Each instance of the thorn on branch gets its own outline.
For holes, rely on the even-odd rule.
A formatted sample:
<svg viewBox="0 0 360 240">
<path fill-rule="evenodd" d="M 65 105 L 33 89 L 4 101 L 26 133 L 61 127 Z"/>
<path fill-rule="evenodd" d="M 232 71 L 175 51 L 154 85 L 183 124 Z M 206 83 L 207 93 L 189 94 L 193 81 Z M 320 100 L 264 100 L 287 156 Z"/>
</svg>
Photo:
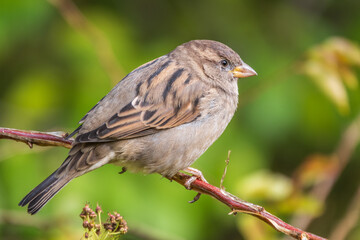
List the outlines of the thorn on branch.
<svg viewBox="0 0 360 240">
<path fill-rule="evenodd" d="M 26 143 L 29 147 L 31 150 L 33 147 L 33 146 L 32 142 L 28 141 Z"/>
</svg>

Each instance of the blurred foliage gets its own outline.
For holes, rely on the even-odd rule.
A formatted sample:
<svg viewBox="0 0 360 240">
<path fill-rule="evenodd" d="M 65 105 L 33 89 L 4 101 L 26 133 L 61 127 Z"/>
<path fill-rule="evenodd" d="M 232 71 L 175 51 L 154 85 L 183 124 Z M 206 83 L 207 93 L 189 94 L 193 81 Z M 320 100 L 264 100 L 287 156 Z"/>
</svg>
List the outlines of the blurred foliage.
<svg viewBox="0 0 360 240">
<path fill-rule="evenodd" d="M 40 0 L 1 0 L 0 5 L 0 126 L 43 131 L 62 130 L 72 132 L 77 126 L 77 121 L 123 77 L 134 68 L 171 50 L 181 43 L 194 39 L 211 39 L 223 42 L 239 53 L 244 60 L 258 72 L 260 76 L 239 80 L 240 106 L 224 135 L 194 164 L 213 185 L 220 181 L 227 153 L 231 149 L 230 163 L 224 185 L 228 191 L 246 200 L 261 204 L 272 213 L 286 220 L 299 213 L 318 216 L 308 230 L 327 237 L 342 216 L 345 208 L 359 185 L 360 151 L 357 147 L 326 202 L 318 202 L 310 197 L 305 190 L 331 171 L 331 160 L 325 157 L 334 151 L 345 129 L 359 115 L 360 103 L 359 76 L 360 2 L 353 0 L 336 1 L 232 0 L 167 1 L 163 0 L 106 1 L 78 0 L 74 2 L 86 18 L 103 37 L 101 41 L 94 41 L 88 33 L 68 22 L 59 9 L 49 2 Z M 59 166 L 67 154 L 67 149 L 35 147 L 32 151 L 24 144 L 1 140 L 0 145 L 0 239 L 79 239 L 82 234 L 79 224 L 78 209 L 87 201 L 101 204 L 104 209 L 117 209 L 127 221 L 130 231 L 122 239 L 143 239 L 145 235 L 158 239 L 277 239 L 282 236 L 254 217 L 239 214 L 235 217 L 226 215 L 229 209 L 206 195 L 193 205 L 187 203 L 196 194 L 157 175 L 130 174 L 118 175 L 119 169 L 113 166 L 105 166 L 73 181 L 65 188 L 37 215 L 29 216 L 17 204 L 23 196 Z M 104 59 L 112 59 L 105 53 L 109 46 L 116 61 L 110 66 Z M 350 234 L 349 239 L 360 239 L 360 224 Z M 109 72 L 114 65 L 118 71 Z M 310 164 L 301 165 L 304 160 Z"/>
<path fill-rule="evenodd" d="M 308 58 L 305 62 L 304 67 L 304 71 L 313 78 L 315 82 L 319 87 L 330 99 L 338 108 L 341 113 L 349 113 L 349 102 L 345 86 L 352 90 L 356 90 L 358 87 L 358 80 L 354 71 L 351 67 L 355 66 L 360 67 L 360 47 L 345 39 L 337 37 L 329 39 L 325 43 L 310 50 L 308 54 Z"/>
</svg>

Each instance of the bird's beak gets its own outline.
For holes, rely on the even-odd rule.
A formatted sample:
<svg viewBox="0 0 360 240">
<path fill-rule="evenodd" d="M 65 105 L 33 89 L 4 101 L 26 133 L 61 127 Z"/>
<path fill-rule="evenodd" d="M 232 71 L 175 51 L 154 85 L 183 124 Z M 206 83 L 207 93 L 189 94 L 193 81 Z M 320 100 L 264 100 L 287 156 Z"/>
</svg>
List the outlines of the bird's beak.
<svg viewBox="0 0 360 240">
<path fill-rule="evenodd" d="M 245 63 L 244 63 L 240 66 L 238 66 L 234 68 L 231 72 L 232 72 L 234 77 L 239 78 L 243 78 L 255 75 L 257 75 L 257 74 L 250 66 Z"/>
</svg>

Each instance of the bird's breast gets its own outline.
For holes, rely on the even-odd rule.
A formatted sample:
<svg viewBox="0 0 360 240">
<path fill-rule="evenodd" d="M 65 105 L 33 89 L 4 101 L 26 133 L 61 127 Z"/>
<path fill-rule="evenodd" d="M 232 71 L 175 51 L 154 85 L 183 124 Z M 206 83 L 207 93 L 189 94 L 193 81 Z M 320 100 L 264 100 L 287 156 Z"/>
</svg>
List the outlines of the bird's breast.
<svg viewBox="0 0 360 240">
<path fill-rule="evenodd" d="M 170 177 L 179 171 L 189 166 L 206 151 L 223 132 L 233 116 L 236 109 L 237 98 L 218 95 L 213 97 L 209 96 L 201 100 L 201 114 L 198 118 L 191 122 L 169 129 L 162 130 L 155 134 L 135 139 L 126 140 L 126 143 L 121 144 L 121 149 L 118 149 L 118 163 L 136 171 L 142 171 L 146 173 L 152 173 L 156 172 L 166 176 Z"/>
</svg>

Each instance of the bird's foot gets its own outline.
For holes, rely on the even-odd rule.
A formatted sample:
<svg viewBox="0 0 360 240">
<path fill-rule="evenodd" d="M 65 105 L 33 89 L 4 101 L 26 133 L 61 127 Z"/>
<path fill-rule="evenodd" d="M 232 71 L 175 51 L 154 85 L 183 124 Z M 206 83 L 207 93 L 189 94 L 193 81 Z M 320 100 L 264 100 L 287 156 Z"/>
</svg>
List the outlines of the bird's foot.
<svg viewBox="0 0 360 240">
<path fill-rule="evenodd" d="M 189 191 L 191 188 L 191 184 L 197 179 L 198 179 L 204 182 L 208 183 L 208 182 L 205 178 L 200 170 L 191 167 L 187 167 L 184 171 L 191 174 L 193 175 L 185 182 L 185 186 Z"/>
<path fill-rule="evenodd" d="M 192 176 L 186 181 L 184 185 L 186 189 L 191 190 L 191 185 L 194 181 L 198 179 L 204 182 L 208 183 L 207 181 L 200 170 L 193 168 L 189 167 L 183 170 L 186 172 L 192 174 Z M 193 203 L 197 201 L 200 198 L 201 194 L 202 193 L 198 193 L 194 198 L 193 200 L 189 201 L 189 203 Z"/>
</svg>

